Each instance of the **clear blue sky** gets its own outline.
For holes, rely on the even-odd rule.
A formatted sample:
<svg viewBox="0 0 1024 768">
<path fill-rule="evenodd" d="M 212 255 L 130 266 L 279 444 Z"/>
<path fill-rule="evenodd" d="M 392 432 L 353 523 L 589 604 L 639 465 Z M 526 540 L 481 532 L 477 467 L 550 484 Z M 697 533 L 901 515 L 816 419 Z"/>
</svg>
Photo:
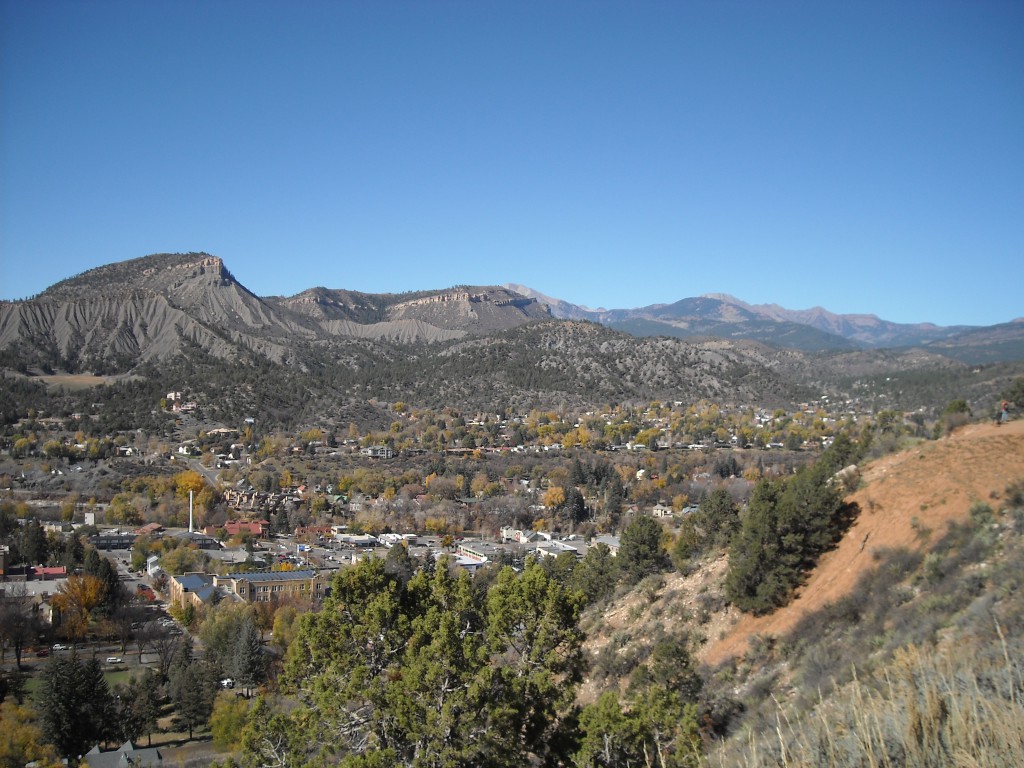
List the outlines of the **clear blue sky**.
<svg viewBox="0 0 1024 768">
<path fill-rule="evenodd" d="M 230 2 L 32 2 L 0 0 L 0 298 L 23 298 L 87 268 L 157 252 L 206 251 L 222 257 L 238 279 L 258 295 L 290 295 L 316 285 L 377 293 L 512 281 L 588 306 L 630 307 L 723 291 L 750 302 L 873 314 L 895 321 L 985 325 L 1024 317 L 1024 3 L 971 1 L 745 2 Z"/>
</svg>

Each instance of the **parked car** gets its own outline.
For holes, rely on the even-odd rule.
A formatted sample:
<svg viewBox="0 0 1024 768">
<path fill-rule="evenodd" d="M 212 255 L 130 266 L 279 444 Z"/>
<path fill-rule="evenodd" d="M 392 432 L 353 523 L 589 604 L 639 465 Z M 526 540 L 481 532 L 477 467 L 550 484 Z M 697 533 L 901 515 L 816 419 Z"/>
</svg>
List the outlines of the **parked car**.
<svg viewBox="0 0 1024 768">
<path fill-rule="evenodd" d="M 65 650 L 69 650 L 70 646 L 63 644 L 57 643 L 52 646 L 52 650 L 56 651 Z"/>
<path fill-rule="evenodd" d="M 225 689 L 232 689 L 234 686 L 234 680 L 230 678 L 220 680 L 220 686 Z"/>
<path fill-rule="evenodd" d="M 123 663 L 122 658 L 118 657 L 107 657 L 106 663 L 111 664 L 118 664 Z"/>
</svg>

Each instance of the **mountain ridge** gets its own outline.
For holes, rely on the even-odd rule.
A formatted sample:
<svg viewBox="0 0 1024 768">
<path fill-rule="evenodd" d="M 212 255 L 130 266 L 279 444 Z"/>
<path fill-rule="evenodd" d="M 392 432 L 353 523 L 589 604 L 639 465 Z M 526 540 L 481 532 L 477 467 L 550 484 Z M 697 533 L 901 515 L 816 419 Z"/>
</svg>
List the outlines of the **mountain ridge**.
<svg viewBox="0 0 1024 768">
<path fill-rule="evenodd" d="M 88 368 L 99 370 L 130 367 L 131 362 L 167 358 L 192 342 L 225 359 L 255 352 L 279 363 L 291 357 L 297 343 L 325 345 L 343 339 L 361 339 L 406 344 L 443 342 L 476 333 L 489 333 L 551 317 L 541 304 L 498 287 L 461 286 L 402 294 L 368 294 L 316 287 L 291 297 L 259 297 L 237 280 L 219 257 L 204 253 L 151 255 L 95 268 L 55 283 L 33 299 L 0 303 L 0 349 L 17 348 L 40 363 L 74 370 Z"/>
<path fill-rule="evenodd" d="M 668 303 L 658 303 L 635 308 L 591 309 L 549 296 L 521 284 L 505 284 L 506 287 L 535 298 L 548 306 L 553 316 L 568 319 L 585 319 L 614 327 L 637 336 L 664 335 L 685 338 L 707 336 L 748 339 L 808 351 L 833 351 L 856 348 L 883 349 L 887 348 L 930 347 L 969 363 L 980 363 L 1024 357 L 1024 326 L 1019 319 L 994 326 L 940 326 L 933 323 L 895 323 L 871 314 L 836 314 L 819 306 L 804 310 L 790 310 L 775 304 L 751 304 L 726 293 L 712 293 Z"/>
<path fill-rule="evenodd" d="M 437 403 L 450 399 L 488 409 L 495 407 L 693 399 L 770 404 L 807 401 L 824 394 L 845 398 L 870 394 L 886 405 L 904 401 L 916 408 L 922 395 L 949 397 L 953 381 L 982 403 L 1010 370 L 995 368 L 967 383 L 971 355 L 986 362 L 1024 361 L 1024 324 L 1011 324 L 942 340 L 944 345 L 872 350 L 810 326 L 774 317 L 716 297 L 699 297 L 649 306 L 637 317 L 624 310 L 595 311 L 566 306 L 552 312 L 551 303 L 505 286 L 473 286 L 384 294 L 315 287 L 291 296 L 258 297 L 238 281 L 220 258 L 203 253 L 153 255 L 97 268 L 56 283 L 34 299 L 0 303 L 0 368 L 16 372 L 122 374 L 145 370 L 145 376 L 181 378 L 183 369 L 207 374 L 190 379 L 196 387 L 219 386 L 219 397 L 238 381 L 248 381 L 248 394 L 231 408 L 250 409 L 260 402 L 259 390 L 274 389 L 280 413 L 300 413 L 326 406 L 339 397 Z M 301 394 L 301 404 L 292 408 L 279 396 L 286 391 Z M 556 317 L 565 307 L 583 316 L 569 320 Z"/>
</svg>

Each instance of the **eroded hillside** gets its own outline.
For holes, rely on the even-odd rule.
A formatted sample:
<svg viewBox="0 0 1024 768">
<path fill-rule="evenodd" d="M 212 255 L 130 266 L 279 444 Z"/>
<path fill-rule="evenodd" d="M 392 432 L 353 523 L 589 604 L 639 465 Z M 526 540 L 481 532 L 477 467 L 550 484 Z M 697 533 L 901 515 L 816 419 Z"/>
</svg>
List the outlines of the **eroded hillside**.
<svg viewBox="0 0 1024 768">
<path fill-rule="evenodd" d="M 1001 494 L 1008 484 L 1024 476 L 1024 421 L 1020 420 L 1001 426 L 988 423 L 970 425 L 941 440 L 921 443 L 913 448 L 878 460 L 863 468 L 861 487 L 848 499 L 860 505 L 861 512 L 836 549 L 824 555 L 793 602 L 771 615 L 760 617 L 742 616 L 720 637 L 708 635 L 708 644 L 701 650 L 701 659 L 712 666 L 744 653 L 752 636 L 780 636 L 794 628 L 801 619 L 850 593 L 860 576 L 875 565 L 873 551 L 896 548 L 923 549 L 931 531 L 940 535 L 951 521 L 966 521 L 972 502 L 987 502 Z"/>
</svg>

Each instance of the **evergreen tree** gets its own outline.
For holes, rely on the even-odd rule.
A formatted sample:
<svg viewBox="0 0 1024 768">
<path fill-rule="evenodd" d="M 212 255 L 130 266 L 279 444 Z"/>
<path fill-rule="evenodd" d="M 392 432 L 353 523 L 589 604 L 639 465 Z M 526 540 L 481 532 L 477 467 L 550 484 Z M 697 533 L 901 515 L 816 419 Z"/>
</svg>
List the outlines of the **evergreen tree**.
<svg viewBox="0 0 1024 768">
<path fill-rule="evenodd" d="M 584 522 L 589 518 L 589 512 L 586 507 L 584 498 L 581 492 L 574 486 L 570 486 L 566 492 L 566 496 L 563 508 L 568 516 L 572 523 L 577 524 Z"/>
<path fill-rule="evenodd" d="M 17 550 L 20 555 L 20 561 L 32 566 L 45 564 L 48 558 L 48 545 L 45 532 L 39 522 L 33 518 L 25 524 L 18 539 L 18 545 Z"/>
<path fill-rule="evenodd" d="M 628 525 L 621 536 L 620 547 L 617 557 L 622 575 L 627 584 L 635 584 L 648 575 L 663 571 L 667 566 L 667 558 L 661 543 L 663 532 L 662 526 L 650 517 L 640 516 Z"/>
<path fill-rule="evenodd" d="M 601 601 L 610 596 L 615 588 L 619 573 L 616 561 L 607 545 L 599 543 L 588 549 L 587 553 L 581 561 L 574 568 L 570 582 L 575 589 L 583 594 L 588 605 Z"/>
<path fill-rule="evenodd" d="M 578 457 L 574 457 L 570 465 L 569 478 L 569 482 L 574 486 L 583 486 L 587 484 L 588 478 L 588 474 L 582 464 Z"/>
<path fill-rule="evenodd" d="M 75 656 L 63 657 L 53 656 L 44 669 L 37 699 L 37 704 L 44 734 L 63 756 L 73 760 L 88 751 L 91 747 L 116 735 L 114 703 L 98 661 L 94 659 L 81 663 Z"/>
<path fill-rule="evenodd" d="M 207 662 L 190 660 L 187 664 L 177 665 L 172 668 L 169 686 L 171 699 L 179 722 L 188 729 L 190 740 L 193 736 L 194 729 L 203 726 L 207 723 L 212 712 L 217 690 L 217 670 Z"/>
<path fill-rule="evenodd" d="M 239 627 L 233 653 L 233 672 L 236 683 L 242 686 L 247 696 L 250 690 L 260 684 L 265 677 L 267 666 L 266 656 L 263 650 L 260 633 L 251 617 L 247 617 Z"/>
<path fill-rule="evenodd" d="M 77 535 L 70 535 L 65 539 L 63 550 L 60 556 L 60 563 L 70 572 L 82 562 L 84 555 L 84 548 L 81 538 Z"/>
<path fill-rule="evenodd" d="M 88 735 L 84 730 L 78 711 L 80 698 L 79 687 L 80 668 L 75 658 L 53 655 L 43 669 L 37 702 L 41 725 L 46 740 L 52 743 L 61 755 L 68 758 L 74 758 L 85 753 L 90 748 Z"/>
<path fill-rule="evenodd" d="M 403 586 L 407 584 L 416 571 L 416 561 L 409 555 L 408 548 L 402 543 L 398 543 L 390 548 L 385 559 L 385 572 L 399 581 Z"/>
<path fill-rule="evenodd" d="M 853 456 L 851 443 L 840 443 L 835 452 L 825 454 L 819 462 L 801 468 L 796 475 L 784 481 L 761 480 L 755 487 L 741 526 L 730 544 L 729 570 L 726 579 L 726 596 L 742 610 L 757 613 L 768 612 L 786 603 L 808 568 L 812 567 L 820 555 L 838 541 L 851 520 L 853 509 L 845 506 L 838 489 L 831 480 L 835 467 Z"/>
<path fill-rule="evenodd" d="M 620 477 L 617 472 L 612 472 L 605 488 L 604 496 L 605 500 L 604 504 L 605 514 L 609 517 L 609 522 L 613 524 L 617 523 L 625 497 L 625 491 Z"/>
<path fill-rule="evenodd" d="M 186 636 L 174 642 L 171 650 L 169 662 L 167 666 L 167 678 L 169 680 L 180 671 L 190 666 L 193 662 L 192 645 L 187 636 Z"/>
<path fill-rule="evenodd" d="M 431 574 L 423 569 L 405 584 L 373 558 L 337 574 L 322 612 L 303 616 L 298 636 L 289 647 L 284 680 L 303 706 L 287 715 L 275 714 L 259 699 L 250 719 L 260 726 L 247 728 L 244 750 L 254 759 L 273 759 L 281 766 L 300 766 L 326 761 L 363 766 L 519 766 L 537 762 L 553 762 L 563 751 L 562 716 L 569 712 L 582 665 L 577 602 L 566 589 L 531 561 L 521 575 L 504 567 L 481 602 L 467 573 L 455 573 L 442 563 Z M 329 744 L 321 736 L 330 733 Z"/>
<path fill-rule="evenodd" d="M 635 672 L 626 701 L 621 701 L 615 692 L 606 692 L 593 704 L 585 706 L 579 717 L 579 747 L 575 755 L 575 765 L 581 768 L 614 768 L 632 765 L 665 768 L 695 768 L 701 764 L 702 742 L 697 699 L 703 687 L 687 643 L 666 639 L 655 646 L 650 662 Z"/>
<path fill-rule="evenodd" d="M 720 546 L 728 543 L 732 535 L 739 526 L 739 509 L 729 493 L 724 489 L 719 488 L 706 495 L 701 499 L 698 510 L 694 517 L 694 523 L 700 527 L 704 535 L 706 546 Z"/>
<path fill-rule="evenodd" d="M 92 658 L 82 663 L 81 680 L 81 717 L 86 727 L 93 737 L 95 743 L 116 739 L 118 729 L 116 715 L 115 701 L 97 658 Z"/>
<path fill-rule="evenodd" d="M 729 569 L 726 576 L 725 589 L 728 599 L 742 610 L 757 613 L 764 613 L 779 605 L 782 595 L 776 594 L 776 587 L 779 577 L 776 572 L 789 567 L 782 559 L 782 545 L 777 536 L 776 507 L 782 492 L 781 482 L 763 479 L 755 485 L 740 529 L 733 538 L 729 552 Z"/>
<path fill-rule="evenodd" d="M 613 691 L 605 691 L 595 703 L 584 707 L 579 717 L 579 744 L 573 761 L 576 768 L 618 768 L 622 766 L 641 766 L 649 763 L 645 759 L 643 729 L 637 717 L 625 711 L 617 693 Z"/>
<path fill-rule="evenodd" d="M 83 572 L 88 575 L 99 577 L 100 565 L 102 559 L 97 549 L 93 545 L 85 548 L 83 563 Z"/>
<path fill-rule="evenodd" d="M 153 733 L 157 728 L 157 720 L 160 716 L 160 675 L 152 670 L 146 670 L 144 675 L 140 679 L 132 681 L 131 686 L 133 694 L 131 700 L 131 712 L 130 717 L 133 725 L 134 739 L 144 734 L 148 744 L 153 745 Z"/>
</svg>

